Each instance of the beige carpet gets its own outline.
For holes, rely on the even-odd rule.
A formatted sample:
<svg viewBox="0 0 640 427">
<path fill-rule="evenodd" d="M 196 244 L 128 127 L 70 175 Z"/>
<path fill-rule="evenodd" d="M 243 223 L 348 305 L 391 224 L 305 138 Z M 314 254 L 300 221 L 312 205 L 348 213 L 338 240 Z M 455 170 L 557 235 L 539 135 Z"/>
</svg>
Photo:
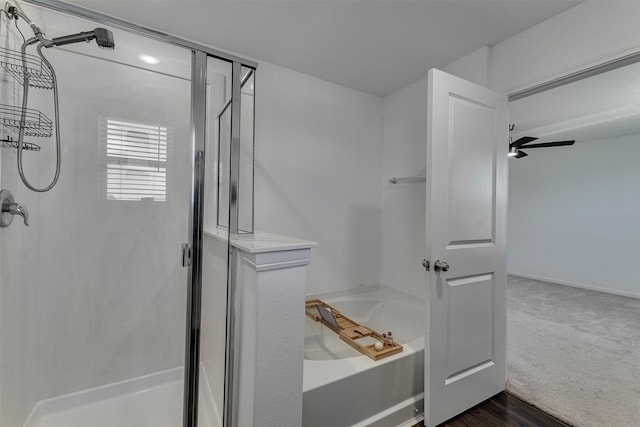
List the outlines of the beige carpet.
<svg viewBox="0 0 640 427">
<path fill-rule="evenodd" d="M 508 282 L 508 341 L 507 348 L 508 376 L 507 391 L 572 425 L 582 427 L 640 427 L 640 300 L 510 276 Z"/>
</svg>

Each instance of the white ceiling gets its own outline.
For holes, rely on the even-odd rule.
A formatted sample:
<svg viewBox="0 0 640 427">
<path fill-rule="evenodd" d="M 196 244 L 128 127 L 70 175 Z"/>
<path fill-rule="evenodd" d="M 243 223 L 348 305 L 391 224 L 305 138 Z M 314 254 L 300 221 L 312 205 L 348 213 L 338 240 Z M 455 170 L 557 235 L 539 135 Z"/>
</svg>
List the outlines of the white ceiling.
<svg viewBox="0 0 640 427">
<path fill-rule="evenodd" d="M 496 44 L 577 4 L 579 0 L 429 0 L 415 1 L 393 0 L 276 1 L 266 0 L 259 1 L 129 0 L 66 0 L 71 3 L 221 49 L 273 63 L 371 94 L 385 96 L 421 78 L 429 68 L 445 66 L 458 58 L 483 46 Z"/>
</svg>

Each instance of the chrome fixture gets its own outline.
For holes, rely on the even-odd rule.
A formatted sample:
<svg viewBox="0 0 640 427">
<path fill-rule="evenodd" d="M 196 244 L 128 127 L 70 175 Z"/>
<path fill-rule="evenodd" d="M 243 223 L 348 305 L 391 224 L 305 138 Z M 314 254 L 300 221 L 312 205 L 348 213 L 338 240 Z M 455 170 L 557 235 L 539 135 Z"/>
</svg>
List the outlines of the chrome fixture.
<svg viewBox="0 0 640 427">
<path fill-rule="evenodd" d="M 450 267 L 448 263 L 444 262 L 445 261 L 436 260 L 433 264 L 433 268 L 435 272 L 446 272 L 448 271 Z M 422 262 L 422 267 L 427 271 L 431 271 L 431 265 L 429 260 L 423 259 Z"/>
<path fill-rule="evenodd" d="M 243 88 L 254 73 L 254 69 L 249 69 L 249 70 L 245 75 L 245 76 L 241 78 L 240 88 L 242 89 Z M 227 109 L 231 104 L 232 100 L 231 96 L 224 104 L 217 116 L 219 121 L 221 117 L 226 111 Z"/>
<path fill-rule="evenodd" d="M 192 245 L 189 243 L 183 243 L 182 246 L 182 266 L 184 267 L 188 267 L 192 265 L 193 252 Z"/>
<path fill-rule="evenodd" d="M 0 227 L 6 227 L 11 224 L 15 215 L 22 216 L 25 226 L 29 226 L 29 214 L 27 209 L 21 203 L 15 203 L 14 197 L 10 191 L 4 189 L 0 191 L 0 205 L 1 209 L 0 216 Z"/>
<path fill-rule="evenodd" d="M 42 47 L 47 48 L 66 45 L 83 41 L 89 41 L 95 39 L 99 47 L 112 50 L 115 46 L 112 32 L 103 28 L 97 28 L 92 31 L 85 32 L 54 38 L 49 40 L 38 26 L 29 19 L 19 6 L 14 6 L 7 2 L 4 11 L 9 18 L 17 20 L 23 19 L 31 28 L 35 36 L 23 42 L 21 49 L 21 59 L 23 71 L 22 77 L 23 89 L 22 103 L 17 145 L 17 163 L 19 175 L 23 183 L 31 190 L 37 192 L 45 192 L 51 190 L 56 184 L 59 178 L 61 167 L 61 156 L 59 108 L 58 92 L 56 75 L 53 67 L 42 52 Z M 35 187 L 27 180 L 23 168 L 23 151 L 28 143 L 24 142 L 29 86 L 42 87 L 37 84 L 30 85 L 31 76 L 28 71 L 28 56 L 26 52 L 27 47 L 35 44 L 38 55 L 48 70 L 51 78 L 54 98 L 56 160 L 56 167 L 53 179 L 48 185 L 42 188 Z"/>
<path fill-rule="evenodd" d="M 420 176 L 400 177 L 395 177 L 391 178 L 388 180 L 390 183 L 395 184 L 401 182 L 415 182 L 426 181 L 426 175 L 422 175 Z"/>
<path fill-rule="evenodd" d="M 434 271 L 438 272 L 443 271 L 441 272 L 446 272 L 448 271 L 450 267 L 448 263 L 444 262 L 445 261 L 436 260 L 433 265 L 434 269 Z"/>
<path fill-rule="evenodd" d="M 54 38 L 44 46 L 48 48 L 56 46 L 61 46 L 81 42 L 88 42 L 95 39 L 98 46 L 104 49 L 114 49 L 115 45 L 112 32 L 104 28 L 95 28 L 95 30 Z"/>
</svg>

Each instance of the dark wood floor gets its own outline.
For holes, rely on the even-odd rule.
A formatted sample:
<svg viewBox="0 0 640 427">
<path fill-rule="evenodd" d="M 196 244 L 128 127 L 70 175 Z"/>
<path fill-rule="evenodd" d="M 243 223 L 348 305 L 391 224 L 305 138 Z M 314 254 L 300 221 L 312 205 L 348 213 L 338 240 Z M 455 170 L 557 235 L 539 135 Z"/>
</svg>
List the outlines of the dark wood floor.
<svg viewBox="0 0 640 427">
<path fill-rule="evenodd" d="M 556 427 L 567 427 L 567 425 L 510 394 L 503 392 L 484 402 L 477 406 L 442 424 L 437 427 Z M 424 423 L 420 423 L 414 427 L 424 427 Z"/>
</svg>

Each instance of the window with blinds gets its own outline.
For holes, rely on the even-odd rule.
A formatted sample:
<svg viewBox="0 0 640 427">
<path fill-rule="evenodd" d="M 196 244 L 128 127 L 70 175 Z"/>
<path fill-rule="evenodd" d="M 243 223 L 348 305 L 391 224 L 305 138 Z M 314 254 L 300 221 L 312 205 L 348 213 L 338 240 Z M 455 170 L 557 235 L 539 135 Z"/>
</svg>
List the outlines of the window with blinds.
<svg viewBox="0 0 640 427">
<path fill-rule="evenodd" d="M 106 151 L 107 159 L 106 184 L 107 196 L 108 200 L 139 201 L 147 200 L 158 201 L 166 201 L 167 159 L 168 129 L 164 127 L 106 119 L 104 124 L 106 128 Z"/>
</svg>

